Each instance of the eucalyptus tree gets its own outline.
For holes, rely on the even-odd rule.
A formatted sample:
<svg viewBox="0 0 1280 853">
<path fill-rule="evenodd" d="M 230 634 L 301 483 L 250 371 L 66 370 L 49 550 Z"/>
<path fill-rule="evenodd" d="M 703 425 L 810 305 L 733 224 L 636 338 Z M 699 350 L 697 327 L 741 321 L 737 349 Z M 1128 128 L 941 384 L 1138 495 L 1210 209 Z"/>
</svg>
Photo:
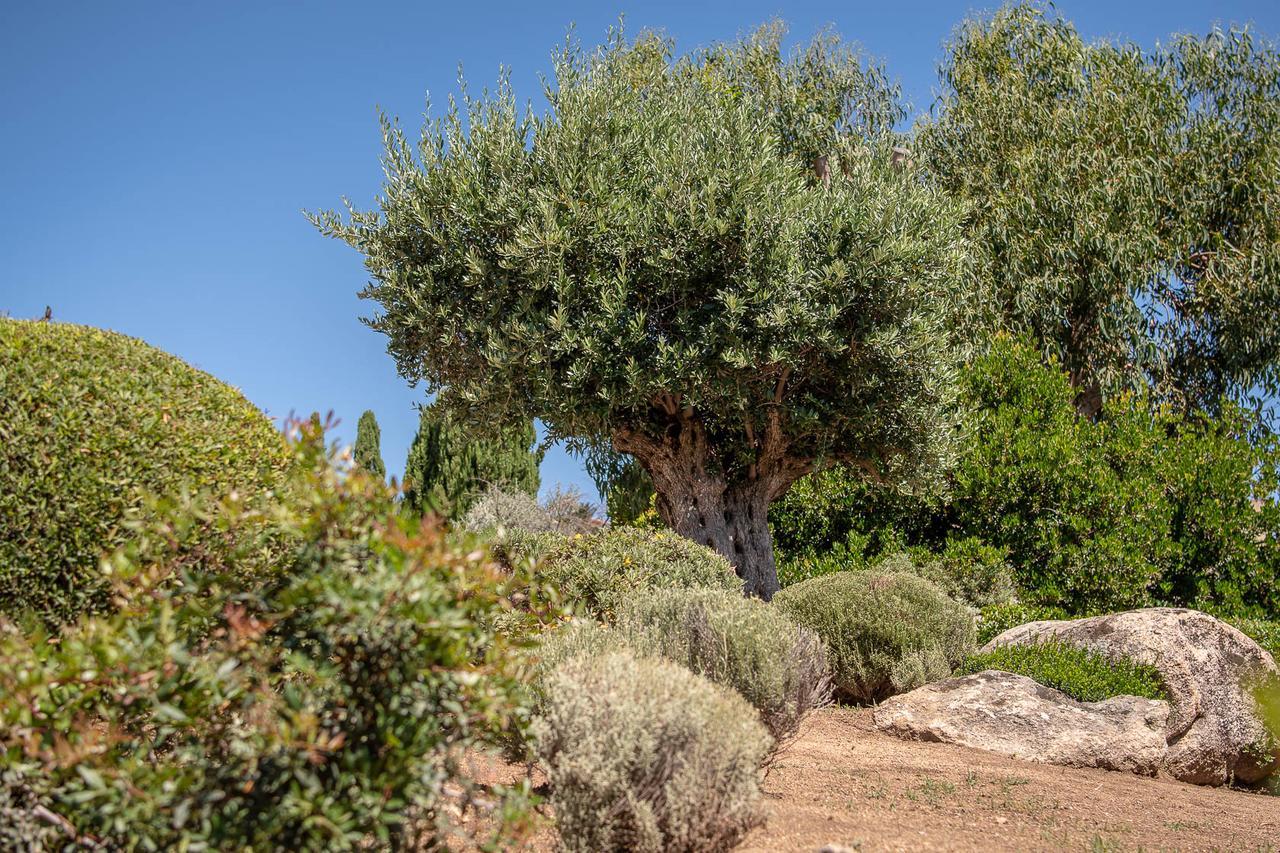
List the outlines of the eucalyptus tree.
<svg viewBox="0 0 1280 853">
<path fill-rule="evenodd" d="M 933 115 L 918 126 L 912 150 L 937 185 L 967 204 L 965 225 L 973 250 L 974 291 L 981 295 L 975 333 L 998 328 L 1029 335 L 1069 372 L 1081 414 L 1096 415 L 1106 393 L 1150 382 L 1187 406 L 1215 406 L 1220 395 L 1280 391 L 1280 217 L 1280 60 L 1274 48 L 1237 29 L 1200 38 L 1181 36 L 1151 53 L 1124 43 L 1086 42 L 1070 23 L 1036 5 L 1016 5 L 961 25 L 941 67 L 943 89 Z"/>
<path fill-rule="evenodd" d="M 362 294 L 379 306 L 367 323 L 385 335 L 403 376 L 439 392 L 438 404 L 477 425 L 538 416 L 554 439 L 586 442 L 606 435 L 615 449 L 636 458 L 653 481 L 664 522 L 681 534 L 718 550 L 736 566 L 748 592 L 768 598 L 778 587 L 767 516 L 769 505 L 799 477 L 842 460 L 875 480 L 909 484 L 931 478 L 951 453 L 955 380 L 954 313 L 962 299 L 964 251 L 954 205 L 892 157 L 892 127 L 904 114 L 883 73 L 829 34 L 787 53 L 776 25 L 737 41 L 678 56 L 671 41 L 651 33 L 628 42 L 618 31 L 593 52 L 571 44 L 554 54 L 545 113 L 519 109 L 507 77 L 493 91 L 458 99 L 412 143 L 394 122 L 385 122 L 385 184 L 376 210 L 317 214 L 319 228 L 363 252 L 371 280 Z"/>
</svg>

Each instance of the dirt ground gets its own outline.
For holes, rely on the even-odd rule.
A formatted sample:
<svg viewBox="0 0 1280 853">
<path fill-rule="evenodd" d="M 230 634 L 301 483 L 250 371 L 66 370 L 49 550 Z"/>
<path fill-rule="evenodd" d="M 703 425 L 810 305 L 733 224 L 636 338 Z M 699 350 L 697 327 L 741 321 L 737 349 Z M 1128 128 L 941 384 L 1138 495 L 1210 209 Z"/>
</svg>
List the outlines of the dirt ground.
<svg viewBox="0 0 1280 853">
<path fill-rule="evenodd" d="M 828 845 L 853 851 L 1276 851 L 1280 853 L 1280 798 L 1235 790 L 1198 787 L 1163 778 L 1149 779 L 1112 771 L 1062 768 L 1022 761 L 955 745 L 902 741 L 874 730 L 870 710 L 836 706 L 812 713 L 796 738 L 775 757 L 763 784 L 768 819 L 739 846 L 739 853 L 817 852 Z M 524 769 L 490 760 L 472 769 L 486 781 L 511 783 Z M 519 846 L 521 850 L 544 853 L 556 850 L 555 831 L 545 820 L 538 831 Z"/>
<path fill-rule="evenodd" d="M 1166 779 L 1149 779 L 1116 772 L 1062 768 L 1025 762 L 974 749 L 943 744 L 904 742 L 874 730 L 870 710 L 834 707 L 811 714 L 797 739 L 775 760 L 764 783 L 769 812 L 767 823 L 746 838 L 739 851 L 817 851 L 828 843 L 862 851 L 984 851 L 1085 850 L 1280 851 L 1280 797 L 1193 786 Z"/>
</svg>

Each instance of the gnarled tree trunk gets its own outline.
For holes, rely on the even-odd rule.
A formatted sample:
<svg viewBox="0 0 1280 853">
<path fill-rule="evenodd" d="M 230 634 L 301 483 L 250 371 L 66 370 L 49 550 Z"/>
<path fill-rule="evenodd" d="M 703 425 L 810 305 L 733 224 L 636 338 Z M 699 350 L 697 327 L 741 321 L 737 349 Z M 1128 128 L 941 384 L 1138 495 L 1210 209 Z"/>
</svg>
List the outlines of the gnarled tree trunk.
<svg viewBox="0 0 1280 853">
<path fill-rule="evenodd" d="M 744 593 L 769 600 L 779 588 L 767 508 L 798 478 L 813 468 L 810 462 L 789 457 L 776 412 L 763 423 L 758 442 L 749 425 L 747 431 L 757 449 L 755 462 L 740 471 L 725 472 L 697 414 L 692 409 L 678 409 L 669 396 L 657 404 L 668 416 L 666 428 L 658 437 L 645 430 L 619 429 L 614 434 L 615 449 L 632 454 L 646 469 L 654 483 L 659 511 L 667 525 L 681 535 L 713 549 L 728 559 L 744 582 Z"/>
</svg>

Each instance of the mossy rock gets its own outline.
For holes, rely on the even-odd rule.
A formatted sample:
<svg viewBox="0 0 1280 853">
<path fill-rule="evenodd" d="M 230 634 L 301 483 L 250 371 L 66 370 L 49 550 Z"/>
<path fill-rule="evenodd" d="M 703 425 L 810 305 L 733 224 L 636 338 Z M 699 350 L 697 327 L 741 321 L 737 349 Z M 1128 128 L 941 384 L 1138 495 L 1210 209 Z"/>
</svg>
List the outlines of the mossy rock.
<svg viewBox="0 0 1280 853">
<path fill-rule="evenodd" d="M 130 520 L 145 520 L 148 494 L 252 492 L 272 488 L 289 461 L 286 444 L 269 419 L 232 387 L 139 340 L 88 326 L 0 319 L 0 611 L 12 616 L 29 610 L 53 625 L 106 606 L 107 598 L 99 570 L 99 559 L 128 540 Z"/>
</svg>

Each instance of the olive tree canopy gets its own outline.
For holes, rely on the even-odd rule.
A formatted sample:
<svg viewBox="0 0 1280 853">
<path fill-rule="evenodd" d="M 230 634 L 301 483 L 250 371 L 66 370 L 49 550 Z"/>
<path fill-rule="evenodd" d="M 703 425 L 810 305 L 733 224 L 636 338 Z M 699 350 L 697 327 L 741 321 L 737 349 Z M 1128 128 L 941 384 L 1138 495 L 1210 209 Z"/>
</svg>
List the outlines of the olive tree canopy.
<svg viewBox="0 0 1280 853">
<path fill-rule="evenodd" d="M 953 381 L 952 312 L 961 300 L 963 253 L 954 206 L 892 157 L 892 125 L 904 115 L 882 74 L 828 34 L 786 54 L 780 28 L 770 26 L 738 42 L 677 56 L 670 41 L 650 33 L 629 42 L 618 32 L 594 52 L 570 44 L 555 55 L 543 114 L 520 110 L 506 77 L 491 93 L 461 96 L 412 143 L 395 123 L 385 122 L 385 185 L 376 210 L 315 216 L 318 226 L 363 252 L 372 280 L 362 294 L 379 305 L 369 324 L 384 335 L 404 377 L 439 393 L 439 404 L 478 424 L 537 416 L 553 438 L 582 442 L 608 436 L 616 450 L 634 455 L 653 480 L 662 517 L 677 532 L 717 549 L 734 563 L 750 592 L 767 598 L 778 588 L 766 510 L 799 476 L 842 460 L 881 480 L 903 483 L 929 479 L 951 452 Z"/>
</svg>

